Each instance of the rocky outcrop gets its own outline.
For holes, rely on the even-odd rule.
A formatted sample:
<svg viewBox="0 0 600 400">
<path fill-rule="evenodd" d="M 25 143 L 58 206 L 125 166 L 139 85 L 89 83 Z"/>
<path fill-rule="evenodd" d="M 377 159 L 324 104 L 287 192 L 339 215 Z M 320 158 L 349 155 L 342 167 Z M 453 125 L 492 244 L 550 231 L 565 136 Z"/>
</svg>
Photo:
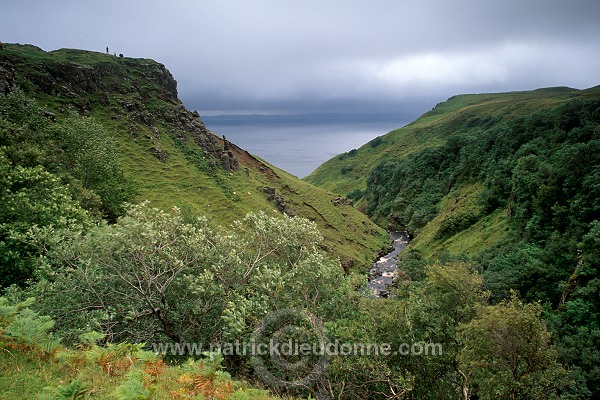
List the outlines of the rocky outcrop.
<svg viewBox="0 0 600 400">
<path fill-rule="evenodd" d="M 230 148 L 230 144 L 227 140 L 225 136 L 223 136 L 223 150 L 220 155 L 220 159 L 224 169 L 228 171 L 233 171 L 239 169 L 239 163 L 235 156 Z"/>
<path fill-rule="evenodd" d="M 154 146 L 152 149 L 154 155 L 158 158 L 160 162 L 166 162 L 167 157 L 167 153 L 158 146 Z"/>
<path fill-rule="evenodd" d="M 267 200 L 274 202 L 277 209 L 281 212 L 291 216 L 295 215 L 293 210 L 285 200 L 284 196 L 276 193 L 276 188 L 267 186 L 266 185 L 263 189 L 267 196 Z"/>
<path fill-rule="evenodd" d="M 336 206 L 343 205 L 352 205 L 353 203 L 351 200 L 345 197 L 339 196 L 338 196 L 333 199 L 332 200 L 332 204 Z"/>
<path fill-rule="evenodd" d="M 234 171 L 239 169 L 239 163 L 231 151 L 223 151 L 220 156 L 220 158 L 223 168 L 227 171 Z"/>
<path fill-rule="evenodd" d="M 40 75 L 39 85 L 42 90 L 46 93 L 54 95 L 65 89 L 70 95 L 83 95 L 87 93 L 94 92 L 98 90 L 100 86 L 101 77 L 97 69 L 91 66 L 85 65 L 80 65 L 69 62 L 62 62 L 60 63 L 54 63 L 44 64 L 46 74 Z"/>
<path fill-rule="evenodd" d="M 161 93 L 163 98 L 178 101 L 177 83 L 173 76 L 163 64 L 154 62 L 152 63 L 142 64 L 142 73 L 144 78 L 155 83 L 165 91 Z"/>
<path fill-rule="evenodd" d="M 96 106 L 109 107 L 113 114 L 112 120 L 126 120 L 131 138 L 136 140 L 139 129 L 137 123 L 156 131 L 157 120 L 164 120 L 172 124 L 171 133 L 184 143 L 190 137 L 208 155 L 217 160 L 222 159 L 224 168 L 231 170 L 237 169 L 237 161 L 232 155 L 225 153 L 213 134 L 206 128 L 197 112 L 189 112 L 177 98 L 177 82 L 163 64 L 148 60 L 140 60 L 125 58 L 112 59 L 110 55 L 101 55 L 87 51 L 63 49 L 56 51 L 71 56 L 75 60 L 84 60 L 89 62 L 60 62 L 53 59 L 52 54 L 36 48 L 37 52 L 48 55 L 48 59 L 43 62 L 32 63 L 24 60 L 16 53 L 4 51 L 0 54 L 0 93 L 8 93 L 15 90 L 19 83 L 16 79 L 15 70 L 19 70 L 26 90 L 62 99 L 69 107 L 86 115 Z M 157 109 L 151 109 L 148 102 L 157 98 L 166 101 Z M 162 162 L 167 157 L 162 150 L 154 148 L 153 152 Z"/>
<path fill-rule="evenodd" d="M 143 100 L 155 96 L 168 101 L 179 103 L 177 95 L 177 82 L 164 65 L 150 60 L 141 60 L 128 58 L 100 59 L 98 57 L 113 57 L 88 51 L 63 49 L 47 53 L 36 47 L 37 52 L 49 55 L 46 61 L 26 64 L 27 68 L 19 68 L 26 80 L 32 83 L 36 92 L 58 97 L 75 96 L 98 91 L 106 93 L 130 94 L 135 91 Z M 12 67 L 24 65 L 24 60 L 16 54 L 9 51 L 3 51 L 0 55 L 0 65 L 8 64 Z M 56 61 L 52 59 L 53 53 L 59 53 L 70 56 L 75 60 L 84 60 L 81 62 L 68 62 Z M 18 46 L 24 48 L 29 46 Z"/>
<path fill-rule="evenodd" d="M 164 65 L 151 60 L 115 57 L 88 51 L 63 49 L 48 53 L 38 48 L 30 48 L 20 45 L 10 45 L 15 51 L 0 51 L 0 93 L 8 93 L 15 90 L 20 83 L 17 81 L 15 71 L 19 71 L 19 75 L 25 91 L 59 98 L 66 106 L 87 116 L 96 106 L 112 113 L 111 118 L 121 122 L 133 140 L 138 139 L 138 132 L 143 130 L 142 125 L 154 132 L 153 137 L 161 139 L 156 126 L 163 121 L 170 125 L 167 131 L 184 144 L 190 139 L 202 149 L 211 166 L 221 165 L 225 170 L 234 171 L 239 169 L 239 162 L 225 140 L 222 146 L 214 134 L 208 130 L 197 112 L 187 110 L 178 98 L 176 81 Z M 34 63 L 26 60 L 18 52 L 26 47 L 28 51 L 35 50 L 43 61 Z M 153 153 L 163 163 L 166 159 L 166 154 L 153 139 Z M 56 60 L 64 60 L 67 55 L 70 62 Z"/>
<path fill-rule="evenodd" d="M 7 94 L 15 90 L 17 86 L 16 85 L 15 75 L 14 68 L 11 64 L 4 62 L 0 62 L 0 94 Z"/>
<path fill-rule="evenodd" d="M 263 190 L 267 194 L 267 198 L 269 201 L 273 200 L 276 193 L 276 188 L 274 187 L 265 186 Z"/>
</svg>

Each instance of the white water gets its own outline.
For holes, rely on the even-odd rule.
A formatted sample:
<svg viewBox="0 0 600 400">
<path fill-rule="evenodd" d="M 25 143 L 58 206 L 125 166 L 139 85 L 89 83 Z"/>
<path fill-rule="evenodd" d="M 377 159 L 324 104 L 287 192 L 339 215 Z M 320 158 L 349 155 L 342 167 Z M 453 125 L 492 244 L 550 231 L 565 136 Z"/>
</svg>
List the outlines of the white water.
<svg viewBox="0 0 600 400">
<path fill-rule="evenodd" d="M 370 271 L 370 275 L 367 290 L 369 295 L 375 297 L 390 297 L 389 289 L 395 282 L 398 276 L 397 256 L 408 246 L 409 240 L 406 232 L 392 232 L 390 235 L 393 241 L 393 251 L 382 257 L 378 261 L 374 263 Z"/>
</svg>

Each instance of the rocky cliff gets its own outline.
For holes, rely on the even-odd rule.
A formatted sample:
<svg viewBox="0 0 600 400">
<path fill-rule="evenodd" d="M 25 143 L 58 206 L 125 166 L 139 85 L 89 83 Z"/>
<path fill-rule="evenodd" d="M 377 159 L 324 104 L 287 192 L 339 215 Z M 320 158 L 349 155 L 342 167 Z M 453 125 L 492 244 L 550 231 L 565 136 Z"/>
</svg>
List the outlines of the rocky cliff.
<svg viewBox="0 0 600 400">
<path fill-rule="evenodd" d="M 168 208 L 176 205 L 191 213 L 202 213 L 221 223 L 229 223 L 253 211 L 298 215 L 315 220 L 325 238 L 324 247 L 333 257 L 338 257 L 348 266 L 363 266 L 365 272 L 376 253 L 386 242 L 386 234 L 350 205 L 335 203 L 333 195 L 306 183 L 266 163 L 207 129 L 198 112 L 187 110 L 177 95 L 177 82 L 165 66 L 153 60 L 122 57 L 90 51 L 63 49 L 48 52 L 31 45 L 6 44 L 0 52 L 0 94 L 19 90 L 36 99 L 50 118 L 60 123 L 72 112 L 92 117 L 112 134 L 119 147 L 124 169 L 139 188 L 139 200 L 149 200 L 157 207 Z M 273 196 L 265 192 L 264 187 L 272 188 Z"/>
<path fill-rule="evenodd" d="M 205 126 L 198 113 L 188 111 L 178 98 L 176 81 L 164 65 L 151 60 L 142 60 L 126 58 L 79 50 L 63 49 L 48 53 L 34 46 L 25 46 L 42 58 L 43 62 L 31 63 L 30 59 L 10 51 L 15 45 L 9 45 L 0 55 L 0 93 L 8 93 L 16 89 L 19 81 L 21 88 L 39 98 L 50 97 L 56 98 L 68 108 L 88 116 L 93 108 L 108 108 L 112 120 L 124 120 L 130 123 L 129 132 L 134 139 L 138 132 L 136 124 L 142 124 L 158 135 L 157 121 L 165 121 L 171 125 L 170 133 L 183 142 L 191 138 L 201 147 L 206 155 L 214 159 L 213 164 L 219 161 L 226 170 L 237 169 L 238 163 L 233 154 L 219 144 L 215 137 Z M 162 161 L 166 161 L 164 153 L 155 149 L 155 155 Z M 151 106 L 158 99 L 164 103 L 158 107 Z M 58 112 L 64 112 L 65 107 L 57 107 Z M 98 57 L 104 58 L 98 62 Z"/>
</svg>

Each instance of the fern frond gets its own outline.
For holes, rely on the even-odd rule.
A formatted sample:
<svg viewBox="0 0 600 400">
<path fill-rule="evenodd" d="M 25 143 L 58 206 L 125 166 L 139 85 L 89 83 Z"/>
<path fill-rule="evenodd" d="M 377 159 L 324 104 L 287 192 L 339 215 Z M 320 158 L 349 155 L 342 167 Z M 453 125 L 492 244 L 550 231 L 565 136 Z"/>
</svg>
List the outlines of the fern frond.
<svg viewBox="0 0 600 400">
<path fill-rule="evenodd" d="M 67 385 L 62 385 L 55 388 L 53 387 L 45 387 L 46 392 L 39 395 L 37 400 L 83 400 L 89 398 L 91 390 L 86 384 L 82 382 L 80 376 Z"/>
<path fill-rule="evenodd" d="M 154 387 L 148 387 L 144 384 L 143 375 L 140 371 L 133 371 L 128 374 L 128 379 L 116 389 L 115 396 L 120 400 L 144 400 L 152 398 Z"/>
<path fill-rule="evenodd" d="M 52 353 L 59 345 L 59 339 L 51 334 L 50 331 L 54 326 L 54 322 L 49 316 L 40 316 L 32 310 L 26 308 L 17 310 L 12 321 L 4 328 L 4 335 L 24 344 L 38 348 L 46 353 Z M 21 303 L 17 306 L 21 306 L 26 303 Z"/>
</svg>

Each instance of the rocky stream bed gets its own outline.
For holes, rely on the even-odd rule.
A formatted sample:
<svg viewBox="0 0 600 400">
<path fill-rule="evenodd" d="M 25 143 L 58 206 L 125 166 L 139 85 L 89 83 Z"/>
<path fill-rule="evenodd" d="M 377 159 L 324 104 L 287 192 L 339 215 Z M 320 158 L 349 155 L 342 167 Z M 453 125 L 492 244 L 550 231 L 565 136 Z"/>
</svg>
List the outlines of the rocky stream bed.
<svg viewBox="0 0 600 400">
<path fill-rule="evenodd" d="M 389 289 L 394 284 L 398 277 L 397 256 L 405 249 L 409 242 L 408 236 L 406 232 L 391 232 L 390 235 L 393 241 L 392 245 L 393 249 L 391 252 L 379 258 L 372 266 L 369 273 L 369 281 L 367 287 L 368 294 L 372 297 L 378 297 L 385 298 L 390 297 L 391 293 Z"/>
</svg>

